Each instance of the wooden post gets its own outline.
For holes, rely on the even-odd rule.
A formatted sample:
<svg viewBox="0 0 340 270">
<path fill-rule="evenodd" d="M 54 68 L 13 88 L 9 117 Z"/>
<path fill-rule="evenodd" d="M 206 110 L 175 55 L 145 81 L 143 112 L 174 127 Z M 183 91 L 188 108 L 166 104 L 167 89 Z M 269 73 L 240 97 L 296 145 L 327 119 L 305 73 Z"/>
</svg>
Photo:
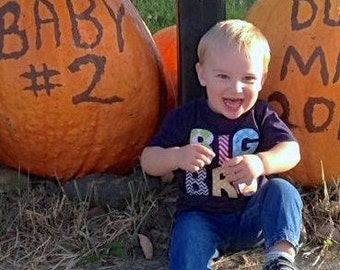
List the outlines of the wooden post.
<svg viewBox="0 0 340 270">
<path fill-rule="evenodd" d="M 196 52 L 198 43 L 202 35 L 217 22 L 226 18 L 226 11 L 225 6 L 226 0 L 177 0 L 177 19 L 179 52 L 178 50 L 179 64 L 179 80 L 178 84 L 179 88 L 179 103 L 182 104 L 195 98 L 201 97 L 205 95 L 205 91 L 199 84 L 195 70 L 195 64 L 197 61 L 197 56 Z"/>
</svg>

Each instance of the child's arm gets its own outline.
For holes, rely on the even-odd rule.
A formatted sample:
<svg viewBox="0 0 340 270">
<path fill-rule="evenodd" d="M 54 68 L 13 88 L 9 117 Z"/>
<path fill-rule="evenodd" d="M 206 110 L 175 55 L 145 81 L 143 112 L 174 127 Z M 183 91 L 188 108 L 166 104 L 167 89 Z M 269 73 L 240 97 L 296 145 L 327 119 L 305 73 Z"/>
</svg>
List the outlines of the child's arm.
<svg viewBox="0 0 340 270">
<path fill-rule="evenodd" d="M 223 166 L 225 168 L 225 172 L 227 179 L 235 185 L 245 183 L 248 185 L 251 183 L 252 179 L 256 178 L 262 175 L 269 175 L 284 172 L 295 167 L 300 160 L 300 151 L 298 143 L 294 141 L 290 141 L 288 142 L 282 142 L 278 144 L 269 150 L 255 154 L 239 156 L 226 160 Z"/>
<path fill-rule="evenodd" d="M 282 142 L 278 144 L 268 151 L 264 152 L 257 153 L 261 160 L 263 164 L 264 170 L 264 174 L 267 175 L 284 172 L 289 170 L 296 166 L 301 159 L 300 152 L 299 144 L 294 141 L 289 142 Z"/>
<path fill-rule="evenodd" d="M 177 169 L 185 170 L 193 172 L 197 171 L 202 168 L 206 165 L 210 164 L 212 160 L 215 155 L 212 150 L 200 144 L 190 144 L 182 147 L 178 147 L 164 148 L 156 146 L 146 147 L 142 153 L 141 158 L 141 165 L 144 171 L 148 174 L 155 176 L 162 176 L 167 174 Z"/>
</svg>

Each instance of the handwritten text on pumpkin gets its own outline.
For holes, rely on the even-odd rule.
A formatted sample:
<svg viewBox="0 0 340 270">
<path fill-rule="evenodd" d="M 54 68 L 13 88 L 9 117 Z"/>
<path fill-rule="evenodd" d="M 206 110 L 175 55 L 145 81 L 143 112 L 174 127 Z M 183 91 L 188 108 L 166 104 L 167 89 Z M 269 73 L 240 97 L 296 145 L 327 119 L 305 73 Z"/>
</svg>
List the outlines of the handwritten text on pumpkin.
<svg viewBox="0 0 340 270">
<path fill-rule="evenodd" d="M 21 16 L 27 16 L 22 14 L 21 7 L 16 1 L 10 1 L 0 6 L 0 61 L 4 61 L 17 60 L 25 56 L 31 47 L 26 29 L 19 23 Z M 95 0 L 88 0 L 83 11 L 77 13 L 73 0 L 65 0 L 70 21 L 73 40 L 73 44 L 69 45 L 81 49 L 93 49 L 101 43 L 104 29 L 99 19 L 92 15 L 96 8 L 96 4 Z M 90 85 L 81 93 L 73 97 L 72 102 L 76 104 L 83 102 L 95 102 L 99 103 L 110 104 L 123 101 L 123 99 L 117 96 L 106 98 L 101 98 L 91 95 L 105 71 L 106 57 L 93 54 L 87 54 L 77 58 L 68 65 L 68 70 L 73 73 L 79 72 L 82 65 L 93 65 L 95 69 Z M 32 10 L 34 16 L 36 37 L 35 38 L 35 49 L 39 51 L 42 48 L 43 40 L 41 32 L 43 27 L 49 27 L 53 30 L 53 34 L 47 38 L 53 39 L 56 48 L 61 47 L 62 32 L 60 28 L 60 20 L 55 6 L 49 0 L 35 0 Z M 38 92 L 45 91 L 49 96 L 53 89 L 63 86 L 59 83 L 53 83 L 49 80 L 53 77 L 60 75 L 59 71 L 43 63 L 41 70 L 30 64 L 26 71 L 19 76 L 32 82 L 31 85 L 27 86 L 24 90 L 32 91 L 37 98 Z M 125 12 L 123 4 L 116 13 L 104 0 L 102 0 L 116 29 L 116 35 L 119 52 L 123 52 L 124 48 L 124 40 L 122 32 L 122 23 Z M 86 23 L 90 24 L 96 32 L 92 42 L 84 41 L 83 35 L 87 35 L 80 30 L 79 23 Z M 6 46 L 6 42 L 14 41 L 15 46 Z M 41 12 L 43 9 L 45 13 Z M 39 84 L 38 81 L 43 82 Z"/>
</svg>

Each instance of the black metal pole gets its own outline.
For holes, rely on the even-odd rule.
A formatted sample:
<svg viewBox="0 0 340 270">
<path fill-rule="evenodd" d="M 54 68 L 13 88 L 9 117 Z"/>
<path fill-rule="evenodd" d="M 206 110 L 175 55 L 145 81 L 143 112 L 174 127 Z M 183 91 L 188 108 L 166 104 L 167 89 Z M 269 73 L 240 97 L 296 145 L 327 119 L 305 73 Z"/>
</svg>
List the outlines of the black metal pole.
<svg viewBox="0 0 340 270">
<path fill-rule="evenodd" d="M 217 22 L 226 18 L 226 10 L 225 6 L 226 0 L 177 0 L 177 18 L 179 51 L 178 52 L 179 62 L 179 80 L 178 84 L 179 88 L 179 102 L 182 104 L 195 98 L 201 97 L 205 95 L 204 89 L 200 85 L 195 70 L 195 64 L 197 61 L 197 56 L 196 51 L 199 40 L 206 31 Z"/>
</svg>

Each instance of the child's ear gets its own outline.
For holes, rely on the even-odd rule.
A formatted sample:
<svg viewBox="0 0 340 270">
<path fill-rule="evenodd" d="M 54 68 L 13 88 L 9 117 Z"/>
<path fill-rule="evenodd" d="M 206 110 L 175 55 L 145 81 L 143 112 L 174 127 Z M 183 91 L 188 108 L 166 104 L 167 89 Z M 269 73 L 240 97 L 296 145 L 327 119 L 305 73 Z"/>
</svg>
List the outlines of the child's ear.
<svg viewBox="0 0 340 270">
<path fill-rule="evenodd" d="M 261 91 L 264 84 L 267 78 L 267 72 L 263 74 L 261 82 L 258 88 L 258 91 Z"/>
<path fill-rule="evenodd" d="M 205 87 L 206 85 L 204 72 L 203 67 L 198 61 L 195 66 L 198 79 L 201 85 L 201 86 Z"/>
</svg>

